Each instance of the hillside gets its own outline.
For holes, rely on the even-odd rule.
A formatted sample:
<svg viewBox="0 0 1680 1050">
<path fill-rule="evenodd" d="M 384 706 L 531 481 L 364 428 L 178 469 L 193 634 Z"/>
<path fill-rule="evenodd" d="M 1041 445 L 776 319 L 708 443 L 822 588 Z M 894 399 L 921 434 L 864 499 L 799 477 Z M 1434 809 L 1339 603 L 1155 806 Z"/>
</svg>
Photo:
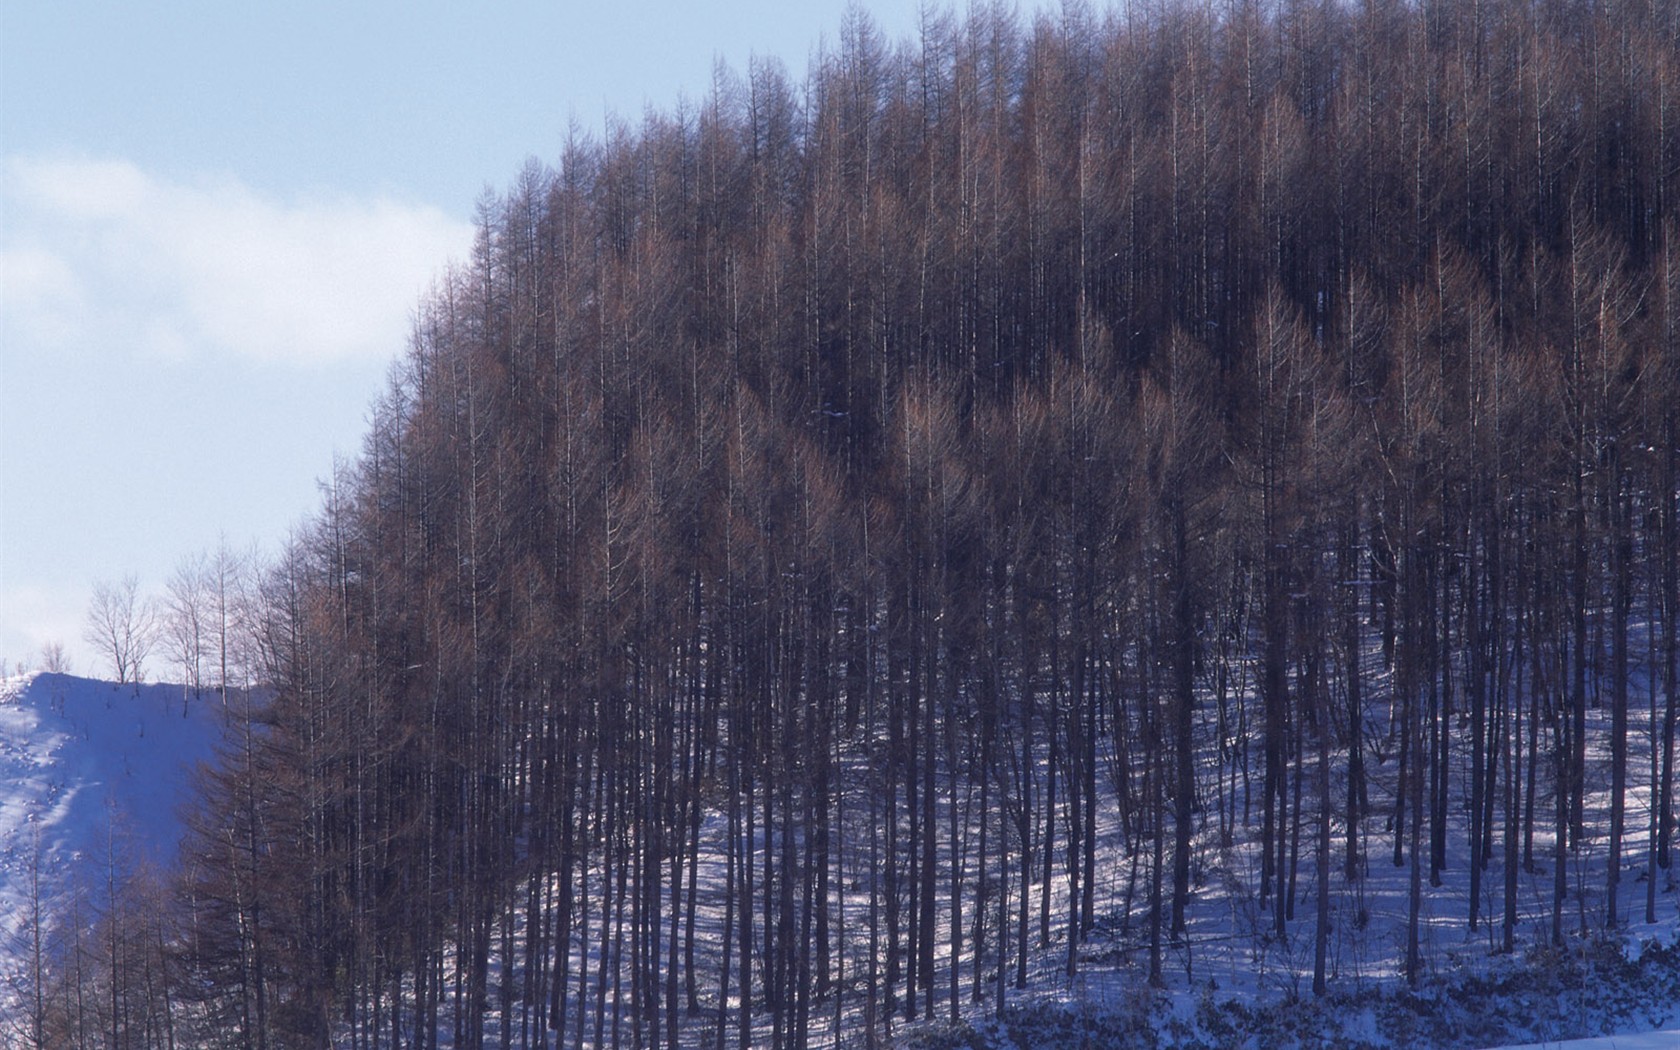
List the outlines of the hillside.
<svg viewBox="0 0 1680 1050">
<path fill-rule="evenodd" d="M 1173 956 L 1185 971 L 1169 996 L 1140 998 L 1136 982 L 1137 939 L 1108 923 L 1081 954 L 1086 961 L 1078 978 L 1059 973 L 1066 959 L 1058 949 L 1034 953 L 1032 988 L 999 1017 L 967 1008 L 961 1027 L 935 1022 L 901 1029 L 913 1045 L 1040 1046 L 1083 1037 L 1131 1046 L 1140 1036 L 1139 1025 L 1160 1026 L 1162 1037 L 1216 1047 L 1287 1038 L 1306 1045 L 1470 1047 L 1500 1032 L 1547 1038 L 1547 1048 L 1590 1050 L 1672 1045 L 1680 1030 L 1651 1031 L 1680 1017 L 1680 904 L 1668 882 L 1660 894 L 1662 921 L 1631 927 L 1622 941 L 1581 940 L 1570 954 L 1500 960 L 1485 938 L 1447 921 L 1431 937 L 1432 956 L 1452 961 L 1430 980 L 1430 996 L 1418 1001 L 1402 995 L 1384 948 L 1402 934 L 1404 870 L 1379 865 L 1370 871 L 1359 898 L 1373 919 L 1337 939 L 1338 997 L 1322 1010 L 1300 1002 L 1301 956 L 1285 944 L 1270 945 L 1252 929 L 1252 893 L 1232 866 L 1254 843 L 1239 835 L 1238 851 L 1217 863 L 1223 890 L 1200 895 L 1191 920 L 1192 936 Z M 183 833 L 181 809 L 192 798 L 190 769 L 211 759 L 223 722 L 214 696 L 184 704 L 180 687 L 123 685 L 62 675 L 40 674 L 7 681 L 0 690 L 0 866 L 0 915 L 8 916 L 0 968 L 7 982 L 0 1024 L 16 1036 L 27 1017 L 33 885 L 38 874 L 53 968 L 63 967 L 74 913 L 90 929 L 109 908 L 107 859 L 115 836 L 118 885 L 131 885 L 143 866 L 166 878 Z M 713 838 L 720 826 L 709 820 L 700 881 L 702 898 L 721 898 L 725 846 Z M 1451 913 L 1465 909 L 1461 873 L 1433 897 Z M 1584 912 L 1602 906 L 1599 891 L 1585 875 L 1590 853 L 1577 863 Z M 722 900 L 710 900 L 702 952 L 716 952 Z M 1104 837 L 1102 867 L 1124 864 L 1112 828 Z M 1600 1029 L 1624 1033 L 1612 1039 L 1567 1040 L 1569 1034 Z M 704 1014 L 684 1038 L 706 1040 Z M 1121 889 L 1112 884 L 1104 895 L 1107 915 Z M 100 953 L 97 937 L 88 936 L 84 952 Z M 527 946 L 521 930 L 513 956 L 522 957 Z M 1542 880 L 1535 880 L 1531 898 L 1544 900 Z M 529 979 L 514 961 L 513 981 Z M 1374 966 L 1355 958 L 1374 951 Z"/>
<path fill-rule="evenodd" d="M 145 867 L 160 873 L 174 866 L 184 829 L 183 810 L 193 798 L 192 771 L 198 763 L 211 761 L 220 733 L 219 702 L 212 696 L 185 701 L 180 685 L 122 685 L 61 674 L 41 673 L 0 681 L 0 979 L 0 997 L 22 995 L 29 989 L 37 899 L 50 958 L 60 959 L 77 914 L 87 928 L 109 907 L 108 876 L 125 886 Z M 17 1000 L 7 999 L 0 1020 L 15 1025 Z M 22 1045 L 17 1029 L 8 1027 L 0 1043 Z"/>
<path fill-rule="evenodd" d="M 169 946 L 169 975 L 112 951 L 110 1025 L 67 994 L 54 1000 L 54 1028 L 122 1047 L 179 1032 L 225 1046 L 768 1047 L 943 1045 L 1469 1045 L 1663 1026 L 1680 991 L 1675 868 L 1680 649 L 1680 7 L 1444 0 L 1426 5 L 1142 5 L 1022 23 L 994 5 L 926 22 L 920 39 L 893 47 L 856 11 L 802 83 L 771 62 L 718 81 L 711 99 L 567 147 L 482 202 L 474 254 L 425 297 L 358 456 L 323 485 L 323 504 L 253 587 L 251 676 L 273 687 L 200 797 L 180 876 L 111 939 Z"/>
</svg>

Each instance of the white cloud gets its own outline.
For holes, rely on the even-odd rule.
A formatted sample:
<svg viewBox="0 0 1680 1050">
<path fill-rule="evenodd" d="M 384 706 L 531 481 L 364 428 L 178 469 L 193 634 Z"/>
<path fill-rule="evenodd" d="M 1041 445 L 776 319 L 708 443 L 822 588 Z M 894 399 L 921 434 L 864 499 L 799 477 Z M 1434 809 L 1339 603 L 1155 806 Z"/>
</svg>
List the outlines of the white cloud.
<svg viewBox="0 0 1680 1050">
<path fill-rule="evenodd" d="M 126 347 L 173 358 L 229 352 L 267 361 L 311 363 L 396 356 L 404 347 L 410 317 L 422 294 L 449 261 L 463 259 L 471 243 L 472 228 L 433 207 L 377 198 L 275 199 L 230 178 L 171 180 L 149 174 L 127 161 L 15 159 L 7 161 L 4 182 L 5 229 L 0 242 L 0 308 L 7 330 L 46 349 Z"/>
<path fill-rule="evenodd" d="M 39 247 L 14 247 L 0 244 L 0 316 L 16 320 L 20 335 L 36 343 L 59 344 L 74 337 L 83 315 L 80 291 L 70 265 L 60 255 Z"/>
</svg>

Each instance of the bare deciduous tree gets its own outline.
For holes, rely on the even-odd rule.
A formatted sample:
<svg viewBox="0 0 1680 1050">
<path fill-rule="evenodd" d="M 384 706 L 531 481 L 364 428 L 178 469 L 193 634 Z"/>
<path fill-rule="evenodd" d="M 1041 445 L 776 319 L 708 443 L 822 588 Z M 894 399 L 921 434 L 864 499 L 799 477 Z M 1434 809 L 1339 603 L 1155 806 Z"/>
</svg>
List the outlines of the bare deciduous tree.
<svg viewBox="0 0 1680 1050">
<path fill-rule="evenodd" d="M 65 674 L 70 673 L 70 662 L 62 642 L 55 639 L 42 644 L 40 659 L 40 669 L 46 673 L 59 674 Z"/>
<path fill-rule="evenodd" d="M 119 582 L 100 581 L 95 584 L 84 637 L 107 661 L 119 684 L 141 681 L 144 673 L 144 663 L 154 644 L 156 635 L 156 613 L 152 602 L 140 596 L 136 576 L 129 575 Z"/>
<path fill-rule="evenodd" d="M 199 694 L 202 690 L 204 658 L 215 618 L 213 568 L 206 554 L 200 553 L 182 559 L 168 581 L 161 611 L 160 634 L 169 659 L 182 676 L 184 715 L 186 696 Z"/>
</svg>

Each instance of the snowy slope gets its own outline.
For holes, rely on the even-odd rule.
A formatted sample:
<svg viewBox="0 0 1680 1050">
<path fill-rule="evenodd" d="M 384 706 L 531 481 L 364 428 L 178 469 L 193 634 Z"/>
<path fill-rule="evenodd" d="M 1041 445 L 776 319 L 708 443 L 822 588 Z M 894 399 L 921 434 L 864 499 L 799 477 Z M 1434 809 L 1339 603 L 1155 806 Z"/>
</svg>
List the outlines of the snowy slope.
<svg viewBox="0 0 1680 1050">
<path fill-rule="evenodd" d="M 126 686 L 61 675 L 41 674 L 0 681 L 0 1016 L 25 966 L 23 938 L 36 866 L 49 910 L 78 892 L 98 911 L 112 842 L 122 866 L 171 864 L 183 829 L 179 807 L 189 798 L 192 767 L 211 758 L 220 730 L 220 702 L 212 695 L 185 705 L 180 686 Z M 1228 872 L 1239 888 L 1221 895 L 1215 877 L 1193 903 L 1192 928 L 1200 933 L 1191 978 L 1189 957 L 1172 956 L 1174 990 L 1156 1020 L 1193 1017 L 1203 996 L 1258 1005 L 1302 986 L 1301 958 L 1249 936 L 1256 919 L 1243 913 L 1251 904 L 1241 886 L 1245 862 L 1241 843 L 1229 857 L 1205 857 L 1210 873 Z M 1122 1012 L 1137 998 L 1138 946 L 1114 921 L 1102 926 L 1077 979 L 1065 976 L 1066 949 L 1054 944 L 1033 962 L 1032 992 L 1010 992 L 1012 1003 L 1074 1011 Z M 1400 986 L 1390 958 L 1403 916 L 1404 870 L 1383 861 L 1381 835 L 1368 844 L 1374 858 L 1367 877 L 1350 890 L 1372 917 L 1366 938 L 1339 943 L 1337 988 L 1347 992 Z M 1436 953 L 1471 971 L 1508 971 L 1519 959 L 1487 959 L 1489 934 L 1462 930 L 1464 864 L 1457 863 L 1429 904 L 1435 911 L 1430 934 Z M 1578 1042 L 1533 1044 L 1570 1050 L 1680 1048 L 1680 1003 L 1657 1002 L 1618 1025 L 1626 1034 Z M 702 936 L 701 953 L 716 952 L 722 916 L 722 820 L 709 820 L 700 889 L 709 932 Z M 1672 945 L 1680 936 L 1680 903 L 1665 879 L 1659 894 L 1661 921 L 1653 926 L 1631 925 L 1625 930 L 1628 957 L 1636 956 L 1643 940 Z M 1495 1040 L 1406 1042 L 1386 1036 L 1363 998 L 1331 1008 L 1350 1013 L 1344 1033 L 1358 1030 L 1364 1013 L 1367 1045 L 1472 1046 Z M 1597 908 L 1602 852 L 1589 849 L 1573 863 L 1571 880 L 1591 908 Z M 1107 836 L 1103 911 L 1121 913 L 1123 864 L 1114 832 Z M 1522 911 L 1524 942 L 1543 939 L 1544 887 L 1528 887 Z M 1522 1006 L 1513 996 L 1505 1003 L 1485 1002 L 1471 1012 L 1509 1012 Z M 1571 988 L 1585 1000 L 1605 999 L 1605 990 L 1586 981 Z M 1631 886 L 1630 924 L 1642 909 L 1644 882 Z M 855 1001 L 832 1016 L 842 1028 L 855 1021 Z M 1373 790 L 1384 791 L 1390 768 L 1373 770 Z M 706 1015 L 697 1015 L 691 1035 L 711 1031 Z M 869 839 L 865 828 L 849 841 L 860 850 Z M 1640 829 L 1646 820 L 1642 811 L 1629 824 Z M 1639 1020 L 1662 1031 L 1638 1032 Z M 861 926 L 867 917 L 854 913 L 849 920 Z M 1000 1039 L 999 1046 L 1028 1045 Z"/>
<path fill-rule="evenodd" d="M 121 868 L 131 870 L 138 864 L 172 865 L 182 832 L 180 807 L 188 799 L 191 769 L 210 758 L 219 733 L 219 703 L 212 694 L 185 704 L 180 685 L 119 685 L 66 675 L 43 673 L 0 681 L 0 975 L 10 977 L 17 972 L 21 932 L 27 919 L 37 863 L 42 898 L 62 902 L 79 886 L 90 889 L 103 884 L 106 860 L 114 853 Z"/>
<path fill-rule="evenodd" d="M 1633 1034 L 1628 1034 L 1558 1042 L 1537 1043 L 1501 1048 L 1496 1050 L 1670 1050 L 1680 1046 L 1680 1027 L 1663 1031 Z"/>
</svg>

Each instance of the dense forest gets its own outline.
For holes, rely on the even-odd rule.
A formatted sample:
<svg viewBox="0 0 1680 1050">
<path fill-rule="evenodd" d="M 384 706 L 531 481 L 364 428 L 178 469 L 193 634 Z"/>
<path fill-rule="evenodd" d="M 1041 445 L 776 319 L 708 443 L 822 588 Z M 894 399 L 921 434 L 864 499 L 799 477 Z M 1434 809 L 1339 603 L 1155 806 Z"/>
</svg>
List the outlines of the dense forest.
<svg viewBox="0 0 1680 1050">
<path fill-rule="evenodd" d="M 1487 929 L 1498 952 L 1650 919 L 1672 887 L 1676 660 L 1680 617 L 1680 6 L 1666 0 L 1166 3 L 1097 11 L 1073 2 L 1030 23 L 998 5 L 924 17 L 919 39 L 893 44 L 858 11 L 801 80 L 770 59 L 718 76 L 707 98 L 584 136 L 481 201 L 477 247 L 426 295 L 357 458 L 335 469 L 317 515 L 263 576 L 256 676 L 273 690 L 240 707 L 222 768 L 209 775 L 181 869 L 107 937 L 104 971 L 44 996 L 41 1033 L 83 1047 L 806 1046 L 824 1032 L 873 1046 L 906 1023 L 1002 1010 L 1052 959 L 1072 973 L 1094 932 L 1124 922 L 1139 985 L 1173 982 L 1172 953 L 1222 857 L 1249 848 L 1269 937 L 1300 943 L 1315 993 L 1337 982 L 1326 948 L 1331 907 L 1379 866 L 1406 870 L 1409 906 L 1392 971 L 1416 982 L 1430 964 L 1423 917 L 1448 865 L 1468 865 L 1469 910 L 1432 919 Z M 1594 847 L 1590 913 L 1567 860 Z M 1517 884 L 1538 870 L 1555 876 L 1538 906 Z"/>
</svg>

